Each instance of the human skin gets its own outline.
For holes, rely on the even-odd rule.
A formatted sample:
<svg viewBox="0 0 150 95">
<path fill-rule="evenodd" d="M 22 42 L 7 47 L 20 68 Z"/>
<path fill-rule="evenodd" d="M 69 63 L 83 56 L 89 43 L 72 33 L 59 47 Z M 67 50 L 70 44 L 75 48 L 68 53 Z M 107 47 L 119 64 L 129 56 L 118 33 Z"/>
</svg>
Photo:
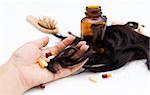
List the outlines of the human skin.
<svg viewBox="0 0 150 95">
<path fill-rule="evenodd" d="M 35 61 L 40 57 L 42 56 L 43 57 L 47 51 L 50 52 L 59 52 L 62 50 L 72 42 L 75 38 L 72 36 L 69 37 L 55 46 L 44 49 L 42 48 L 45 47 L 47 44 L 49 39 L 46 37 L 43 38 L 35 41 L 29 42 L 24 45 L 18 49 L 13 53 L 11 57 L 6 63 L 1 66 L 0 67 L 0 95 L 18 95 L 22 94 L 29 89 L 33 87 L 37 86 L 42 83 L 52 82 L 52 81 L 68 76 L 72 74 L 78 70 L 85 64 L 87 60 L 84 61 L 79 64 L 74 66 L 70 68 L 61 68 L 59 65 L 59 69 L 60 69 L 57 74 L 54 74 L 50 72 L 46 69 L 41 69 Z M 85 45 L 87 43 L 83 41 L 78 44 L 78 47 L 80 47 L 80 50 L 78 54 L 77 55 L 79 56 L 83 54 L 87 50 L 89 46 Z M 116 21 L 112 22 L 112 25 L 123 25 L 124 23 L 120 21 Z M 142 30 L 143 28 L 143 27 L 139 29 Z M 142 32 L 144 31 L 139 31 Z"/>
<path fill-rule="evenodd" d="M 45 53 L 48 52 L 54 52 L 58 53 L 66 47 L 72 43 L 75 38 L 74 36 L 69 36 L 69 37 L 65 39 L 56 45 L 52 47 L 44 48 L 48 43 L 49 42 L 49 38 L 47 37 L 42 38 L 38 40 L 32 41 L 25 44 L 16 50 L 12 55 L 8 61 L 4 64 L 0 66 L 0 94 L 7 95 L 18 95 L 22 94 L 33 87 L 37 86 L 43 83 L 51 82 L 58 79 L 66 77 L 72 74 L 78 70 L 85 64 L 88 59 L 87 59 L 80 63 L 74 66 L 67 68 L 63 68 L 59 65 L 58 64 L 59 70 L 57 73 L 53 73 L 49 71 L 45 68 L 41 68 L 36 62 L 38 58 L 44 58 Z M 83 55 L 86 50 L 87 50 L 89 46 L 86 45 L 86 42 L 82 41 L 77 44 L 78 49 L 79 47 L 80 49 L 76 55 L 79 56 Z"/>
</svg>

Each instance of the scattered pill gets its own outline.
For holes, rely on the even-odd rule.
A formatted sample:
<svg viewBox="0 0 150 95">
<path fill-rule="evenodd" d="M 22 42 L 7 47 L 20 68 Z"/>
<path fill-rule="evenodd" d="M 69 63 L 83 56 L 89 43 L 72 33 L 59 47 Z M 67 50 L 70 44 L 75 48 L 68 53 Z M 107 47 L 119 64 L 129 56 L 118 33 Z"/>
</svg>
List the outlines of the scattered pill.
<svg viewBox="0 0 150 95">
<path fill-rule="evenodd" d="M 67 33 L 71 35 L 73 33 L 69 32 Z"/>
<path fill-rule="evenodd" d="M 145 27 L 145 25 L 140 25 L 143 27 Z"/>
<path fill-rule="evenodd" d="M 110 74 L 104 74 L 103 73 L 102 78 L 109 78 L 113 76 Z"/>
<path fill-rule="evenodd" d="M 45 85 L 44 84 L 40 84 L 39 87 L 43 89 L 45 88 Z"/>
<path fill-rule="evenodd" d="M 89 76 L 88 78 L 91 82 L 96 83 L 97 83 L 97 81 L 95 77 L 93 76 Z"/>
<path fill-rule="evenodd" d="M 39 57 L 38 62 L 41 68 L 44 68 L 48 66 L 48 63 L 44 60 L 40 58 Z"/>
</svg>

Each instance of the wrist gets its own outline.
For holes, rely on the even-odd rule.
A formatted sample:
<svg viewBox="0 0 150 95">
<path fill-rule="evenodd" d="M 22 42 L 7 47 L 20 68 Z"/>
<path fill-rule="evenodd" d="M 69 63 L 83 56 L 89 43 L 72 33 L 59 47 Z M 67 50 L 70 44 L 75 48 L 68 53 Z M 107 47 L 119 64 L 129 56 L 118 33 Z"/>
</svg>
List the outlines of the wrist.
<svg viewBox="0 0 150 95">
<path fill-rule="evenodd" d="M 12 94 L 12 93 L 16 95 L 22 95 L 20 94 L 24 93 L 25 90 L 27 90 L 24 86 L 21 78 L 20 77 L 19 73 L 17 69 L 12 61 L 8 61 L 7 63 L 2 65 L 0 68 L 0 93 L 7 94 Z"/>
</svg>

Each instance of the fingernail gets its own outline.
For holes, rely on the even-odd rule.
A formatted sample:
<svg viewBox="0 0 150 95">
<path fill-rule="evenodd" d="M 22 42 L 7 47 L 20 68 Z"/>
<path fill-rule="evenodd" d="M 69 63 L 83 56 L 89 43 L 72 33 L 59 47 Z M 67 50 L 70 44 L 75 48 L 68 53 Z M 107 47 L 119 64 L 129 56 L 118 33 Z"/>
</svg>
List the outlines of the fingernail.
<svg viewBox="0 0 150 95">
<path fill-rule="evenodd" d="M 87 46 L 84 48 L 88 49 L 89 47 L 89 45 L 85 45 Z"/>
</svg>

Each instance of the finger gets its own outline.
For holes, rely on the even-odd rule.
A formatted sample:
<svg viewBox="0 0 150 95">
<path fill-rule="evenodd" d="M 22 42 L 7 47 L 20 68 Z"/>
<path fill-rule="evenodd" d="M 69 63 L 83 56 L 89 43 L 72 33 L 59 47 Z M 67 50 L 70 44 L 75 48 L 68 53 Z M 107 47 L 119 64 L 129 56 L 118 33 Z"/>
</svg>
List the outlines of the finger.
<svg viewBox="0 0 150 95">
<path fill-rule="evenodd" d="M 75 47 L 80 49 L 82 45 L 86 45 L 86 41 L 81 41 L 76 45 L 77 46 Z M 78 58 L 79 56 L 78 57 L 79 54 L 77 53 L 80 53 L 80 50 L 78 51 L 77 52 L 74 56 L 74 58 Z"/>
<path fill-rule="evenodd" d="M 47 37 L 43 37 L 43 38 L 30 42 L 34 44 L 39 48 L 42 48 L 46 46 L 48 44 L 49 40 L 49 38 Z"/>
<path fill-rule="evenodd" d="M 81 46 L 86 44 L 86 41 L 81 41 L 75 46 L 78 48 L 82 47 Z"/>
<path fill-rule="evenodd" d="M 81 49 L 74 55 L 74 58 L 76 58 L 80 57 L 88 50 L 89 46 L 87 45 L 83 45 L 79 48 Z"/>
<path fill-rule="evenodd" d="M 75 38 L 74 36 L 70 36 L 68 37 L 53 47 L 46 48 L 51 52 L 53 52 L 57 53 L 61 51 L 73 42 Z"/>
<path fill-rule="evenodd" d="M 53 67 L 57 72 L 62 69 L 61 65 L 56 63 L 53 65 Z"/>
</svg>

